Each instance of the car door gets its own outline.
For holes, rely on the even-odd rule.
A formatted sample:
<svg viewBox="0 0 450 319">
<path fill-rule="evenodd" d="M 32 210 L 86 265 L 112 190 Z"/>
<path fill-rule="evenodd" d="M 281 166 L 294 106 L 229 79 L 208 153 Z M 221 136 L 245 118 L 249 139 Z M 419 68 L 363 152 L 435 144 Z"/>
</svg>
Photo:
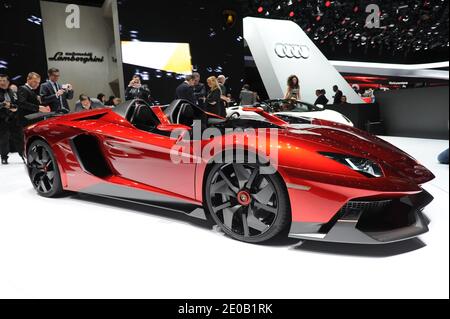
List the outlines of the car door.
<svg viewBox="0 0 450 319">
<path fill-rule="evenodd" d="M 120 177 L 156 188 L 161 191 L 192 199 L 195 199 L 195 171 L 196 167 L 195 162 L 190 154 L 183 154 L 181 163 L 177 163 L 172 160 L 171 151 L 176 146 L 178 141 L 165 134 L 167 132 L 148 132 L 132 127 L 120 127 L 113 124 L 103 128 L 103 139 L 104 147 L 113 168 Z"/>
</svg>

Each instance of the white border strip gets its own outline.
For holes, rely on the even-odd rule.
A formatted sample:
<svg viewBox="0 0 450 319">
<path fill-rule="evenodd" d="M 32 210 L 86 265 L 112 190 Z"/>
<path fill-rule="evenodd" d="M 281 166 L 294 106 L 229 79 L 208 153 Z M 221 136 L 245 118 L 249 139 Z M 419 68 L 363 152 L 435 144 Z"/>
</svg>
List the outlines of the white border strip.
<svg viewBox="0 0 450 319">
<path fill-rule="evenodd" d="M 398 64 L 380 63 L 362 62 L 340 61 L 330 61 L 332 65 L 337 66 L 347 67 L 368 68 L 385 69 L 410 70 L 424 70 L 431 69 L 444 68 L 449 67 L 449 61 L 445 62 L 430 63 L 424 64 L 413 64 L 409 65 L 405 64 Z"/>
<path fill-rule="evenodd" d="M 331 61 L 331 63 L 340 73 L 359 74 L 366 75 L 387 76 L 411 78 L 423 78 L 430 79 L 449 80 L 449 70 L 440 70 L 436 68 L 444 68 L 449 67 L 449 62 L 443 62 L 424 64 L 415 64 L 413 65 L 397 64 L 377 63 L 363 62 L 335 61 Z"/>
</svg>

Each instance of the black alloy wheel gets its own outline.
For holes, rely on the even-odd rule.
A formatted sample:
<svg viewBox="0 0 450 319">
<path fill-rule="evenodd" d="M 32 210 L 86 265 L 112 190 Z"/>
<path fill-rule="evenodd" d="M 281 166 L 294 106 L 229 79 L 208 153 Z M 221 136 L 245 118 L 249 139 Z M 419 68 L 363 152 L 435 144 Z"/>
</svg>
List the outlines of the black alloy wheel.
<svg viewBox="0 0 450 319">
<path fill-rule="evenodd" d="M 44 197 L 55 197 L 59 195 L 63 192 L 58 166 L 54 156 L 49 146 L 44 142 L 39 140 L 32 143 L 28 149 L 27 160 L 28 173 L 33 186 L 38 193 L 40 195 Z"/>
<path fill-rule="evenodd" d="M 212 217 L 225 233 L 237 240 L 252 243 L 259 243 L 267 241 L 284 231 L 290 223 L 291 219 L 289 200 L 282 179 L 276 174 L 265 175 L 261 173 L 261 167 L 256 164 L 245 164 L 229 163 L 229 164 L 216 164 L 208 176 L 205 193 L 208 209 Z"/>
</svg>

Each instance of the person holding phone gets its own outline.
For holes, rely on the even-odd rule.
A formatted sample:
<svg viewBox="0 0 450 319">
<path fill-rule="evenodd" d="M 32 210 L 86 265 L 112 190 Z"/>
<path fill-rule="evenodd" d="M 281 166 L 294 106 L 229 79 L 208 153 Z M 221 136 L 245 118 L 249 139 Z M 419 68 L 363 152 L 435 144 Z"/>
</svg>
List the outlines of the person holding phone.
<svg viewBox="0 0 450 319">
<path fill-rule="evenodd" d="M 41 85 L 40 94 L 42 100 L 42 104 L 49 105 L 52 112 L 61 113 L 70 113 L 70 108 L 67 100 L 72 100 L 74 97 L 74 93 L 73 88 L 71 84 L 64 84 L 62 85 L 58 83 L 60 76 L 60 72 L 57 68 L 52 68 L 48 70 L 48 81 Z"/>
<path fill-rule="evenodd" d="M 140 76 L 140 75 L 135 74 L 137 75 L 134 75 L 127 88 L 125 93 L 125 97 L 126 101 L 130 101 L 136 99 L 141 99 L 147 102 L 151 102 L 151 93 L 147 85 L 142 85 L 142 80 Z"/>
</svg>

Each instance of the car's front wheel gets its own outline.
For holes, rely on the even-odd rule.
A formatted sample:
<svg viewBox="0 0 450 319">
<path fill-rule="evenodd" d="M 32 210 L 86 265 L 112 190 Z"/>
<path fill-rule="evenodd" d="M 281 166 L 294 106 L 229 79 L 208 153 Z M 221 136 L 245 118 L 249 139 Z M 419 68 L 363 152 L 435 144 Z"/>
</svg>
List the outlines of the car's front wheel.
<svg viewBox="0 0 450 319">
<path fill-rule="evenodd" d="M 242 164 L 230 163 L 228 164 L 217 164 L 211 169 L 206 182 L 205 193 L 206 205 L 215 223 L 229 236 L 238 240 L 251 243 L 261 243 L 269 240 L 286 230 L 291 221 L 291 215 L 288 195 L 281 177 L 277 174 L 264 175 L 258 164 Z"/>
<path fill-rule="evenodd" d="M 29 176 L 33 186 L 40 196 L 49 198 L 56 197 L 62 194 L 63 192 L 62 184 L 58 167 L 55 157 L 49 145 L 42 140 L 35 141 L 29 146 L 27 154 L 27 164 Z"/>
</svg>

